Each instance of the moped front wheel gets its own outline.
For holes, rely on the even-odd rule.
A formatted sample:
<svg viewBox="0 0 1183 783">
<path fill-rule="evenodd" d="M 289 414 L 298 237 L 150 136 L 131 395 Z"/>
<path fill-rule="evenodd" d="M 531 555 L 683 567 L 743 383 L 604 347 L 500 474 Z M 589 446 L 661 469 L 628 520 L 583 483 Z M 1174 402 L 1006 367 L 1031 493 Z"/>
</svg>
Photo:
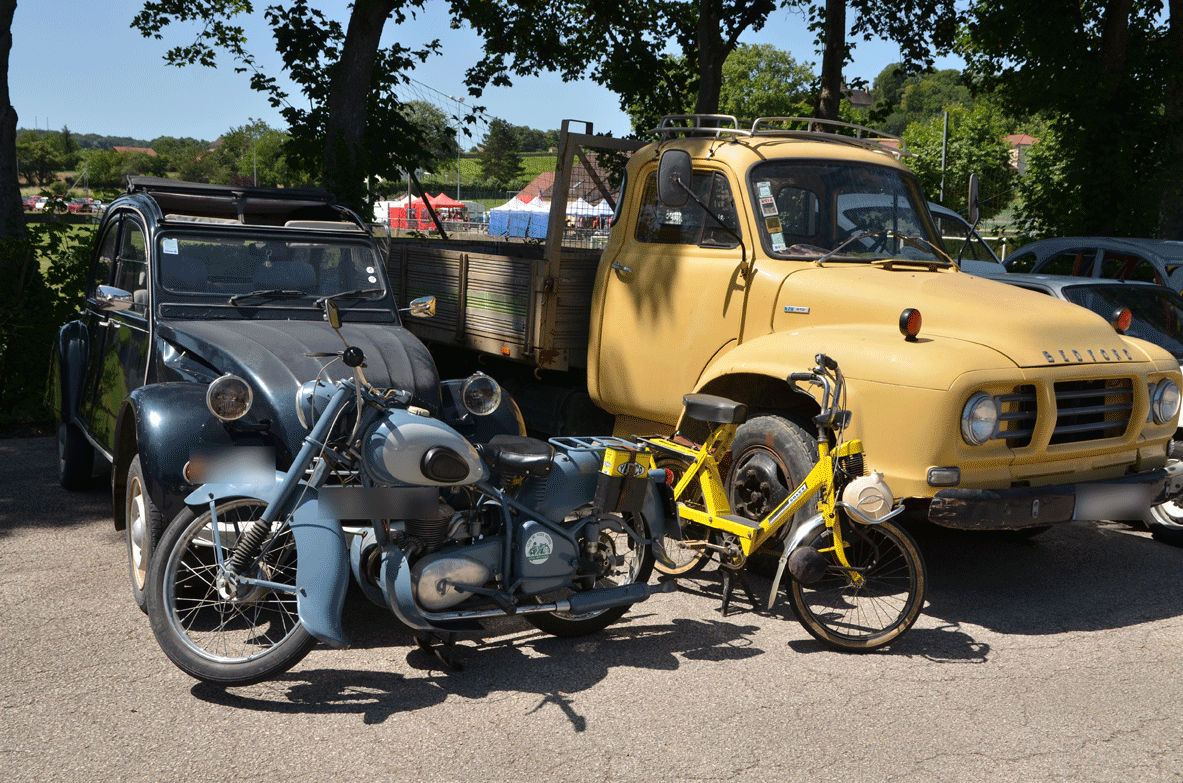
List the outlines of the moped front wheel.
<svg viewBox="0 0 1183 783">
<path fill-rule="evenodd" d="M 820 581 L 804 585 L 792 579 L 789 590 L 794 613 L 807 632 L 827 645 L 843 651 L 868 652 L 893 643 L 914 624 L 922 609 L 927 582 L 925 564 L 916 543 L 904 529 L 889 521 L 868 525 L 856 524 L 842 518 L 840 523 L 844 549 L 849 570 L 838 561 L 835 551 L 833 531 L 824 527 L 807 543 L 822 553 L 829 563 Z"/>
<path fill-rule="evenodd" d="M 295 591 L 297 562 L 295 542 L 287 522 L 277 522 L 263 545 L 263 553 L 251 577 L 287 588 L 240 585 L 234 588 L 221 576 L 215 551 L 215 538 L 209 510 L 199 513 L 187 508 L 167 527 L 149 567 L 146 587 L 148 616 L 158 644 L 172 662 L 195 679 L 221 686 L 243 686 L 266 680 L 293 667 L 309 652 L 316 642 L 299 621 Z M 243 498 L 217 504 L 218 540 L 224 561 L 229 561 L 233 545 L 267 506 L 262 500 Z"/>
</svg>

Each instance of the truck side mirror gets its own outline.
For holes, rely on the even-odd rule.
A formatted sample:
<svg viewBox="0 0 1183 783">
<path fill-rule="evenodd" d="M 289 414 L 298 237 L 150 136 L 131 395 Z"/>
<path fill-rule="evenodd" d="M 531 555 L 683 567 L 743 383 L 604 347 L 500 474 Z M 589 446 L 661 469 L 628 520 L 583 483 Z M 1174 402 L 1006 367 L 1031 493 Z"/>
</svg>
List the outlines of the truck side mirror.
<svg viewBox="0 0 1183 783">
<path fill-rule="evenodd" d="M 692 170 L 690 155 L 685 150 L 669 149 L 662 153 L 659 163 L 657 176 L 658 198 L 662 205 L 679 209 L 689 201 Z"/>
</svg>

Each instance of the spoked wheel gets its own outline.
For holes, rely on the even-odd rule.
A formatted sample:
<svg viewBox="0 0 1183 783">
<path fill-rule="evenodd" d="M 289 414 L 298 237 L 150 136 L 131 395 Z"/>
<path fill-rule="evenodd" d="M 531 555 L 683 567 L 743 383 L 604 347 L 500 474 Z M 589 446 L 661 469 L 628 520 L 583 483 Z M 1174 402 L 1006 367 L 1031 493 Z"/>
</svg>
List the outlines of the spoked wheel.
<svg viewBox="0 0 1183 783">
<path fill-rule="evenodd" d="M 703 526 L 680 520 L 682 541 L 667 536 L 663 537 L 663 545 L 667 556 L 675 565 L 671 567 L 655 561 L 655 568 L 661 573 L 677 576 L 690 576 L 700 571 L 711 559 L 710 550 L 692 548 L 684 545 L 684 541 L 708 541 L 711 531 Z M 687 467 L 683 460 L 667 455 L 660 455 L 655 462 L 655 467 L 667 469 L 673 473 L 673 485 L 680 481 Z M 693 483 L 679 501 L 693 504 L 701 502 L 701 491 L 697 483 Z"/>
<path fill-rule="evenodd" d="M 654 567 L 654 558 L 650 545 L 637 543 L 623 528 L 613 529 L 610 516 L 601 518 L 601 531 L 596 547 L 598 553 L 595 558 L 599 566 L 599 572 L 584 579 L 587 587 L 606 588 L 633 583 L 646 583 Z M 616 621 L 626 613 L 631 605 L 625 605 L 579 614 L 556 612 L 523 614 L 524 619 L 544 632 L 561 637 L 575 637 L 597 632 Z M 646 539 L 650 537 L 648 522 L 639 514 L 628 514 L 623 517 L 639 538 Z M 538 596 L 541 603 L 551 603 L 573 593 L 570 588 Z"/>
<path fill-rule="evenodd" d="M 864 652 L 880 648 L 896 640 L 914 624 L 922 609 L 927 580 L 925 567 L 918 547 L 907 532 L 890 521 L 869 525 L 853 524 L 843 518 L 841 529 L 846 558 L 853 570 L 840 566 L 835 556 L 832 530 L 823 529 L 808 543 L 825 555 L 829 565 L 823 577 L 813 584 L 803 585 L 793 579 L 789 588 L 794 613 L 806 630 L 817 639 L 839 650 Z"/>
<path fill-rule="evenodd" d="M 241 585 L 234 592 L 220 575 L 214 549 L 214 533 L 209 510 L 199 514 L 186 508 L 167 529 L 149 568 L 147 586 L 148 614 L 154 634 L 164 653 L 181 669 L 199 680 L 223 686 L 242 686 L 265 680 L 292 667 L 307 654 L 316 641 L 298 620 L 296 594 L 296 547 L 289 525 L 277 522 L 263 546 L 264 554 L 251 577 L 292 588 L 288 590 Z M 230 559 L 232 546 L 266 507 L 265 502 L 251 498 L 225 501 L 217 507 L 218 535 L 224 560 Z"/>
</svg>

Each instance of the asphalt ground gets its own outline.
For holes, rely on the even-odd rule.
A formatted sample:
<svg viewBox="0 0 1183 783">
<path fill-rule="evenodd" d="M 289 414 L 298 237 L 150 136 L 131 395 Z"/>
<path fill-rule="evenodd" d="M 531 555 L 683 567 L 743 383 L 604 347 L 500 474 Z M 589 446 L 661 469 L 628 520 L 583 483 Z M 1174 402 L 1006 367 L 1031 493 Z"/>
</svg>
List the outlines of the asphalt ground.
<svg viewBox="0 0 1183 783">
<path fill-rule="evenodd" d="M 58 487 L 52 438 L 0 440 L 0 781 L 536 781 L 978 781 L 1168 781 L 1183 778 L 1182 730 L 1183 552 L 1118 523 L 1069 523 L 1025 543 L 916 526 L 931 580 L 927 606 L 915 628 L 886 651 L 857 656 L 824 650 L 796 623 L 783 599 L 768 613 L 751 612 L 741 597 L 728 617 L 718 615 L 719 579 L 710 571 L 636 607 L 608 631 L 572 641 L 547 637 L 514 619 L 460 645 L 463 672 L 443 672 L 392 616 L 360 599 L 347 605 L 346 629 L 357 643 L 345 652 L 318 647 L 292 671 L 266 684 L 225 690 L 199 684 L 174 667 L 157 648 L 145 616 L 131 602 L 123 535 L 113 530 L 106 488 L 71 494 Z M 765 593 L 769 582 L 756 575 L 752 586 Z"/>
</svg>

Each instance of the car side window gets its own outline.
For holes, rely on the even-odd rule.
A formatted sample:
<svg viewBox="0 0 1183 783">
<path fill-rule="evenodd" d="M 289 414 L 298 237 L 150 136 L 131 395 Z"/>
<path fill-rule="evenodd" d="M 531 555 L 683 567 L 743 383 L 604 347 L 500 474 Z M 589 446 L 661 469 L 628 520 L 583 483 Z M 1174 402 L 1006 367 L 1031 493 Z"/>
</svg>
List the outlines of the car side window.
<svg viewBox="0 0 1183 783">
<path fill-rule="evenodd" d="M 116 261 L 115 286 L 132 293 L 133 297 L 132 311 L 141 314 L 146 313 L 148 299 L 147 284 L 147 270 L 144 233 L 142 227 L 127 219 L 119 243 L 119 250 Z"/>
<path fill-rule="evenodd" d="M 1007 270 L 1013 272 L 1031 272 L 1035 266 L 1036 260 L 1036 256 L 1032 253 L 1026 253 L 1011 260 L 1007 265 Z"/>
<path fill-rule="evenodd" d="M 1151 263 L 1140 256 L 1112 251 L 1105 251 L 1101 268 L 1101 277 L 1111 279 L 1123 281 L 1130 280 L 1163 284 L 1164 282 Z"/>
<path fill-rule="evenodd" d="M 660 203 L 657 197 L 656 172 L 650 175 L 643 190 L 640 215 L 635 234 L 637 242 L 663 244 L 686 244 L 713 247 L 735 247 L 738 243 L 725 226 L 738 234 L 739 224 L 732 192 L 725 176 L 720 173 L 695 172 L 692 179 L 692 190 L 699 201 L 708 205 L 722 222 L 716 222 L 693 198 L 680 208 L 672 208 Z"/>
<path fill-rule="evenodd" d="M 1093 277 L 1093 267 L 1096 255 L 1096 248 L 1075 248 L 1060 252 L 1048 258 L 1034 270 L 1038 273 L 1082 277 Z"/>
<path fill-rule="evenodd" d="M 107 232 L 102 239 L 97 252 L 90 279 L 87 286 L 87 297 L 92 299 L 98 286 L 110 284 L 116 251 L 116 244 L 120 227 L 118 221 L 112 221 L 109 225 Z"/>
</svg>

